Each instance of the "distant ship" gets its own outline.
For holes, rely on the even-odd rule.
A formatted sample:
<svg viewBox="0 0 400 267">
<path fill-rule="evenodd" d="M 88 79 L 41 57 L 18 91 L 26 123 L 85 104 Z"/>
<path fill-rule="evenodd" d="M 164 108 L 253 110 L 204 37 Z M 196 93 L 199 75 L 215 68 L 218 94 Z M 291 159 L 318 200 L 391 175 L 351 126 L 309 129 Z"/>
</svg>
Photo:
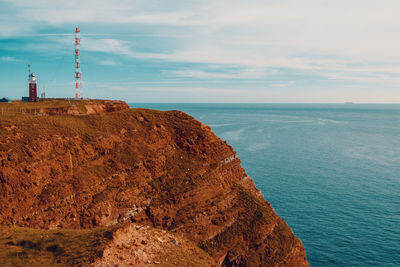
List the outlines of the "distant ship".
<svg viewBox="0 0 400 267">
<path fill-rule="evenodd" d="M 344 104 L 355 104 L 352 102 L 344 102 Z"/>
</svg>

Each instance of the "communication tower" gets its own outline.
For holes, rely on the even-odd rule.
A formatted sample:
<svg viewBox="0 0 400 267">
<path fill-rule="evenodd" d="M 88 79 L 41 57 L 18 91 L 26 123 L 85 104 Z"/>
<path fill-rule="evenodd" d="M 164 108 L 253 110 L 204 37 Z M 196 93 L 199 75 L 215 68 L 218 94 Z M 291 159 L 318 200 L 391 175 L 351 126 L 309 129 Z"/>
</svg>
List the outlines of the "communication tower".
<svg viewBox="0 0 400 267">
<path fill-rule="evenodd" d="M 82 88 L 81 78 L 80 59 L 80 41 L 81 43 L 80 35 L 80 31 L 79 27 L 76 26 L 75 29 L 75 82 L 75 99 L 81 98 L 80 88 Z"/>
</svg>

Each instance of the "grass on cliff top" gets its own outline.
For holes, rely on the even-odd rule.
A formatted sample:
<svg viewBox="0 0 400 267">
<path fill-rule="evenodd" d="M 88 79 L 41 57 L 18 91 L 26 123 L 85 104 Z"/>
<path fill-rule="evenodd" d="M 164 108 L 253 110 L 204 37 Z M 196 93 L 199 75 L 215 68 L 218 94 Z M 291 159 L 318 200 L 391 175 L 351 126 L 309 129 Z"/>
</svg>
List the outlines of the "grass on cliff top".
<svg viewBox="0 0 400 267">
<path fill-rule="evenodd" d="M 166 112 L 154 110 L 135 108 L 137 109 L 129 109 L 107 113 L 78 116 L 68 115 L 59 115 L 55 116 L 43 115 L 36 115 L 32 113 L 24 113 L 20 112 L 21 108 L 26 109 L 34 109 L 58 107 L 68 107 L 68 101 L 62 100 L 56 100 L 52 101 L 35 103 L 24 103 L 20 102 L 14 103 L 0 103 L 0 131 L 3 131 L 5 126 L 9 127 L 15 125 L 18 129 L 15 130 L 21 132 L 28 134 L 31 132 L 59 132 L 59 134 L 76 134 L 101 135 L 108 132 L 116 132 L 123 128 L 151 128 L 161 123 L 173 126 L 186 127 L 189 129 L 193 127 L 193 121 L 191 117 L 181 112 Z M 92 103 L 101 103 L 105 101 L 101 100 L 91 100 L 83 101 L 71 102 L 79 108 L 85 109 L 85 105 Z M 14 109 L 15 111 L 7 112 Z"/>
<path fill-rule="evenodd" d="M 68 229 L 62 229 L 52 230 L 25 228 L 12 226 L 0 226 L 0 266 L 5 267 L 26 266 L 39 267 L 48 266 L 88 266 L 98 258 L 102 257 L 105 247 L 112 239 L 115 231 L 124 226 L 123 224 L 113 226 L 98 228 L 74 230 Z M 155 259 L 159 262 L 158 266 L 168 267 L 177 266 L 196 266 L 200 267 L 213 265 L 214 261 L 207 253 L 191 243 L 186 244 L 168 245 Z"/>
<path fill-rule="evenodd" d="M 1 108 L 8 109 L 6 108 L 13 109 L 19 109 L 21 108 L 28 109 L 53 108 L 59 108 L 77 106 L 78 108 L 90 104 L 101 104 L 105 102 L 105 100 L 92 100 L 94 99 L 86 100 L 76 100 L 70 99 L 72 100 L 57 99 L 53 99 L 51 100 L 47 100 L 33 103 L 31 102 L 13 102 L 9 103 L 5 102 L 0 103 L 0 111 L 1 113 Z"/>
<path fill-rule="evenodd" d="M 130 110 L 126 110 L 113 113 L 118 113 L 118 115 L 112 113 L 106 114 L 99 114 L 80 116 L 63 115 L 53 116 L 37 116 L 32 114 L 10 113 L 1 114 L 1 107 L 0 109 L 0 135 L 3 130 L 6 133 L 5 127 L 10 127 L 17 126 L 12 132 L 21 132 L 27 137 L 47 136 L 56 134 L 61 135 L 72 136 L 79 135 L 89 137 L 103 135 L 108 132 L 113 132 L 124 127 Z M 126 115 L 121 115 L 122 112 Z"/>
<path fill-rule="evenodd" d="M 33 103 L 27 102 L 22 102 L 0 103 L 0 127 L 4 124 L 23 126 L 27 126 L 32 129 L 41 128 L 49 128 L 66 125 L 76 129 L 80 128 L 84 125 L 84 121 L 78 119 L 77 116 L 63 115 L 52 116 L 37 114 L 42 108 L 52 109 L 57 108 L 64 108 L 75 107 L 82 112 L 86 112 L 86 105 L 91 104 L 101 104 L 105 102 L 104 100 L 51 100 L 47 101 Z"/>
<path fill-rule="evenodd" d="M 118 228 L 118 226 L 111 227 L 80 230 L 69 230 L 65 229 L 53 230 L 34 229 L 11 226 L 0 226 L 0 266 L 87 266 L 89 262 L 93 262 L 95 258 L 101 256 L 104 247 Z"/>
</svg>

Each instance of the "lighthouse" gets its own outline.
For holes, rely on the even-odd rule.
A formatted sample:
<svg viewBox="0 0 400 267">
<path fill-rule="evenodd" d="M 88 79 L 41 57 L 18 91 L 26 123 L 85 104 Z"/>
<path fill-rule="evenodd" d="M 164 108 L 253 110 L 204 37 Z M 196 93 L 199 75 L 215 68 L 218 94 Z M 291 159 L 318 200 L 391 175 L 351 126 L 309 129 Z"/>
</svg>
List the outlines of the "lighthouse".
<svg viewBox="0 0 400 267">
<path fill-rule="evenodd" d="M 37 92 L 37 79 L 34 73 L 30 71 L 30 65 L 28 65 L 29 81 L 29 102 L 36 102 L 38 101 Z"/>
</svg>

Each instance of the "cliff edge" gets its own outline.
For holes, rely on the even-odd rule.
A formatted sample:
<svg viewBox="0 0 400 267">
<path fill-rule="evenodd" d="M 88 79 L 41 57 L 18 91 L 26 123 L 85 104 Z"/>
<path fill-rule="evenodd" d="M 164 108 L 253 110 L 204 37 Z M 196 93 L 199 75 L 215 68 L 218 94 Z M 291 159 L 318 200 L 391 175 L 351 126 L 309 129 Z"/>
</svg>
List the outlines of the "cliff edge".
<svg viewBox="0 0 400 267">
<path fill-rule="evenodd" d="M 72 116 L 61 114 L 57 116 L 39 116 L 25 113 L 2 116 L 0 120 L 0 247 L 0 265 L 18 265 L 18 259 L 25 257 L 25 262 L 66 266 L 71 265 L 83 265 L 110 266 L 115 263 L 121 266 L 144 266 L 148 265 L 169 266 L 179 265 L 190 266 L 308 266 L 304 249 L 301 242 L 282 219 L 276 214 L 240 165 L 240 160 L 233 148 L 216 136 L 209 127 L 180 111 L 161 111 L 141 109 L 122 109 L 90 115 Z"/>
</svg>

